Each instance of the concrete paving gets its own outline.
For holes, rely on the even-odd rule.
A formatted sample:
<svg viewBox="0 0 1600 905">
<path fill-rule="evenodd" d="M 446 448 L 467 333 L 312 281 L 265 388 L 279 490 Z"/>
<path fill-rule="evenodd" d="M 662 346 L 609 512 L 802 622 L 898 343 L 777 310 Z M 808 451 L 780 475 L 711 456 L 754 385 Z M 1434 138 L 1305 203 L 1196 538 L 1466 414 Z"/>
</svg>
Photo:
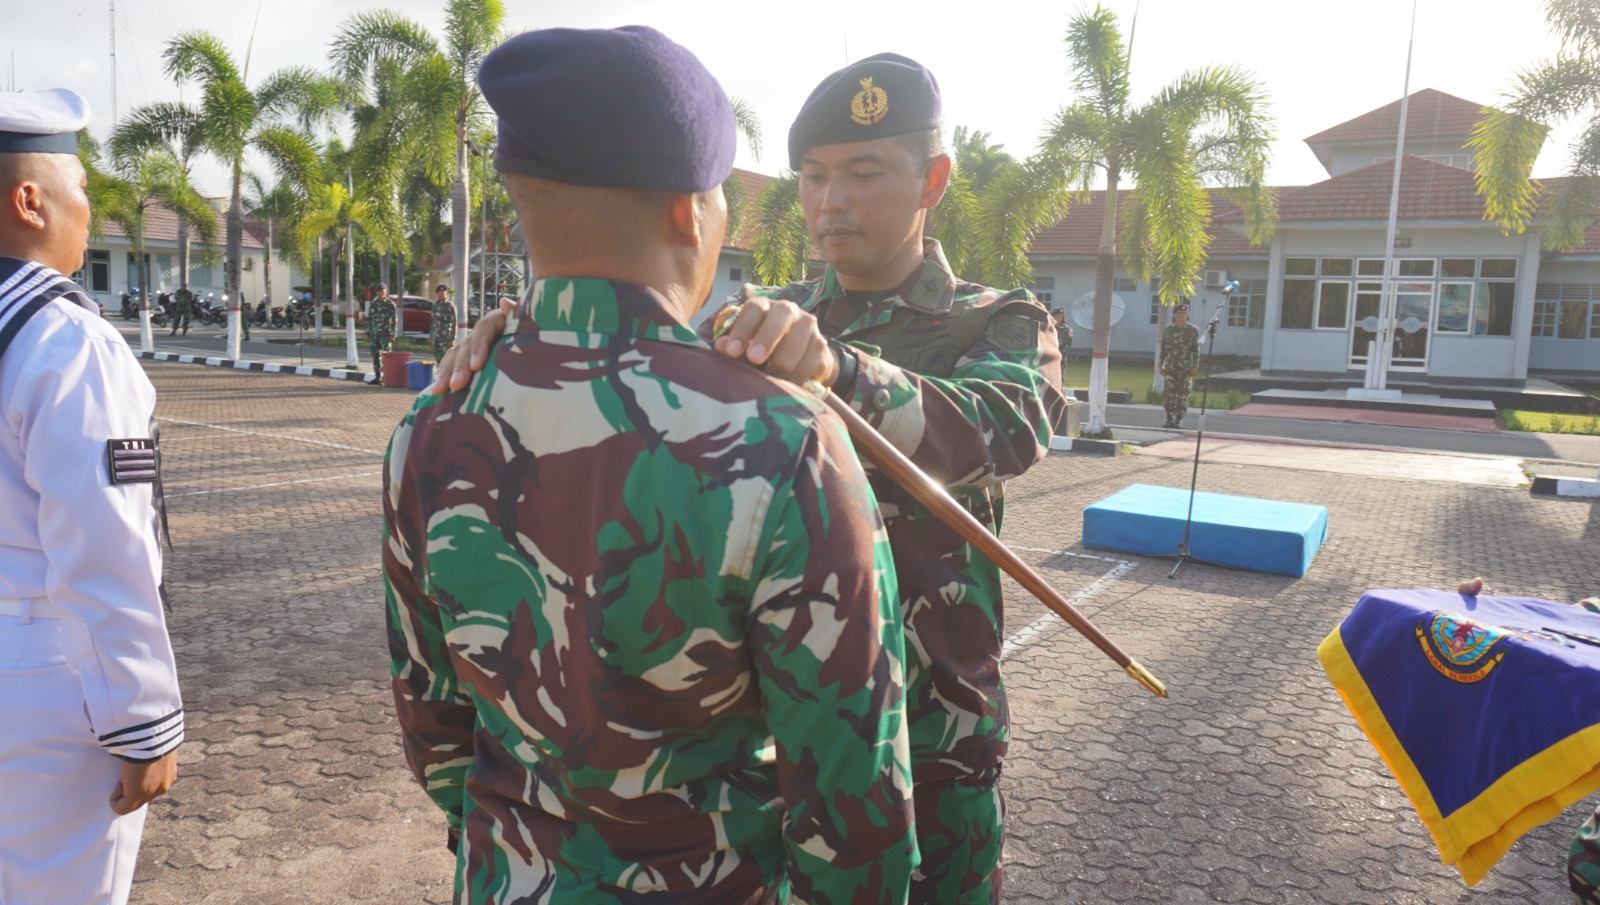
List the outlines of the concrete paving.
<svg viewBox="0 0 1600 905">
<path fill-rule="evenodd" d="M 1043 904 L 1224 902 L 1407 905 L 1564 902 L 1564 849 L 1589 800 L 1527 836 L 1479 887 L 1469 891 L 1438 861 L 1428 835 L 1321 672 L 1314 649 L 1368 587 L 1451 587 L 1463 576 L 1482 574 L 1505 591 L 1570 601 L 1600 590 L 1600 507 L 1494 486 L 1312 471 L 1270 463 L 1209 465 L 1201 470 L 1200 489 L 1320 503 L 1330 510 L 1330 537 L 1308 577 L 1298 580 L 1189 565 L 1169 582 L 1167 561 L 1099 555 L 1080 547 L 1082 508 L 1134 482 L 1188 487 L 1189 463 L 1153 455 L 1098 457 L 1053 454 L 1009 487 L 1005 538 L 1102 628 L 1171 686 L 1172 700 L 1155 700 L 1040 605 L 1009 588 L 1005 666 L 1015 727 L 1004 783 L 1009 802 L 1005 901 Z M 189 716 L 179 783 L 153 806 L 132 900 L 140 905 L 260 903 L 442 903 L 450 901 L 452 866 L 441 816 L 411 780 L 399 748 L 388 685 L 379 549 L 381 451 L 412 395 L 331 381 L 145 362 L 158 388 L 175 553 L 168 562 L 171 620 Z"/>
<path fill-rule="evenodd" d="M 1207 436 L 1200 440 L 1202 467 L 1218 465 L 1246 465 L 1398 480 L 1437 481 L 1509 488 L 1526 485 L 1528 478 L 1516 459 L 1500 457 L 1477 457 L 1400 451 L 1311 446 L 1232 439 L 1220 439 Z M 1138 449 L 1139 454 L 1191 461 L 1196 449 L 1192 437 L 1165 441 Z"/>
<path fill-rule="evenodd" d="M 1499 433 L 1498 423 L 1492 418 L 1442 414 L 1404 410 L 1392 410 L 1252 402 L 1233 410 L 1232 415 L 1272 418 L 1343 422 L 1398 427 L 1483 433 Z"/>
</svg>

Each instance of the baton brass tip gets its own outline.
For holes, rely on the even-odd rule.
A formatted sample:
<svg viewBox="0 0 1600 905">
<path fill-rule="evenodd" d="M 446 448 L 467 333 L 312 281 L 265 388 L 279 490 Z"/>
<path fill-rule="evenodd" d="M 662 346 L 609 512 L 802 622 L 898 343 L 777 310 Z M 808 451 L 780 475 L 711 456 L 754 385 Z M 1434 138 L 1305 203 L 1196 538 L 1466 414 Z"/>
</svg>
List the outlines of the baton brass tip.
<svg viewBox="0 0 1600 905">
<path fill-rule="evenodd" d="M 1125 671 L 1157 696 L 1164 699 L 1169 697 L 1166 686 L 1138 662 L 1130 661 Z"/>
<path fill-rule="evenodd" d="M 731 303 L 716 315 L 713 322 L 713 337 L 720 337 L 725 334 L 739 314 L 741 305 Z"/>
</svg>

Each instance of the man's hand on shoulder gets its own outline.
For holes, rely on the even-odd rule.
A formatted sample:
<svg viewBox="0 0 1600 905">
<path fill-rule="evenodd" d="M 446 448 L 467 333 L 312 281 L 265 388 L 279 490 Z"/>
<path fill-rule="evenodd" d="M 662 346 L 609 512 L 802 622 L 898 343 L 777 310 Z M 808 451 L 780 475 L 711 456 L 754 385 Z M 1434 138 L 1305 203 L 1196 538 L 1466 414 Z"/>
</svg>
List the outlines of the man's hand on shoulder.
<svg viewBox="0 0 1600 905">
<path fill-rule="evenodd" d="M 487 362 L 490 352 L 503 335 L 509 314 L 508 306 L 502 304 L 500 309 L 485 314 L 464 339 L 449 348 L 436 366 L 434 382 L 428 389 L 429 394 L 439 395 L 463 389 L 470 383 L 472 374 L 482 369 Z"/>
<path fill-rule="evenodd" d="M 741 301 L 738 315 L 725 334 L 714 341 L 716 351 L 726 356 L 748 362 L 771 376 L 797 384 L 813 378 L 829 387 L 837 376 L 839 364 L 836 356 L 821 332 L 816 317 L 793 302 L 771 299 L 747 293 Z"/>
<path fill-rule="evenodd" d="M 122 762 L 120 778 L 109 799 L 110 808 L 118 815 L 130 814 L 167 792 L 176 780 L 177 772 L 177 752 L 173 751 L 157 760 L 145 763 Z"/>
</svg>

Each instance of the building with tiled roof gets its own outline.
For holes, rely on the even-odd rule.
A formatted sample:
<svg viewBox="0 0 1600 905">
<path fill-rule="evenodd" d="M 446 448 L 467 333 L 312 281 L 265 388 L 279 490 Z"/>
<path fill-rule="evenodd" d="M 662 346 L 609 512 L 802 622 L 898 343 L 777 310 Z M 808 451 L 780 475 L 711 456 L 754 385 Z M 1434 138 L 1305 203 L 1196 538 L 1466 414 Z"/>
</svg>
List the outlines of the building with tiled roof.
<svg viewBox="0 0 1600 905">
<path fill-rule="evenodd" d="M 1522 385 L 1531 373 L 1592 378 L 1600 374 L 1600 225 L 1577 248 L 1562 254 L 1543 253 L 1538 218 L 1525 235 L 1507 236 L 1484 218 L 1484 204 L 1477 194 L 1468 142 L 1484 106 L 1428 88 L 1412 95 L 1407 115 L 1405 158 L 1401 161 L 1395 258 L 1398 277 L 1394 379 L 1467 384 Z M 1212 193 L 1214 212 L 1206 279 L 1191 298 L 1193 320 L 1204 323 L 1225 303 L 1216 351 L 1258 358 L 1265 375 L 1360 383 L 1377 321 L 1399 120 L 1398 101 L 1317 133 L 1306 141 L 1330 175 L 1313 185 L 1279 188 L 1277 229 L 1269 246 L 1256 248 L 1245 241 L 1241 213 L 1219 192 Z M 1032 240 L 1036 292 L 1051 304 L 1067 307 L 1086 347 L 1094 284 L 1094 259 L 1104 213 L 1105 193 L 1098 193 Z M 1150 355 L 1155 349 L 1160 313 L 1152 288 L 1119 275 L 1112 351 Z M 1219 286 L 1228 279 L 1240 282 L 1241 292 L 1225 301 Z"/>
<path fill-rule="evenodd" d="M 132 236 L 118 224 L 108 221 L 103 224 L 101 234 L 91 237 L 85 257 L 85 266 L 76 278 L 103 305 L 114 310 L 122 293 L 138 285 Z M 152 293 L 172 292 L 185 280 L 179 265 L 178 218 L 166 207 L 154 206 L 147 211 L 142 230 Z M 223 268 L 227 225 L 224 199 L 212 199 L 215 228 L 211 262 L 191 230 L 191 265 L 188 280 L 191 290 L 202 296 L 209 293 L 220 301 L 224 293 Z M 247 216 L 243 223 L 240 283 L 243 296 L 252 303 L 262 298 L 266 290 L 264 245 L 268 235 L 265 225 Z M 293 266 L 280 258 L 275 247 L 272 263 L 272 289 L 275 296 L 285 296 L 300 277 Z"/>
</svg>

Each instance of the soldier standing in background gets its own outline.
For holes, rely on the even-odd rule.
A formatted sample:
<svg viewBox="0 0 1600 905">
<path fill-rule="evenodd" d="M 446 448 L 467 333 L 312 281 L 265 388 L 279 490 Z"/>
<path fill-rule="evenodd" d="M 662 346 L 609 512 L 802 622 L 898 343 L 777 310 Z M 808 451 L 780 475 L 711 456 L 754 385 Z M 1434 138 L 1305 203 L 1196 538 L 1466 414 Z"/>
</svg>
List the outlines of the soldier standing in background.
<svg viewBox="0 0 1600 905">
<path fill-rule="evenodd" d="M 1159 369 L 1164 379 L 1164 409 L 1166 417 L 1164 428 L 1179 428 L 1188 406 L 1192 378 L 1196 376 L 1199 358 L 1199 329 L 1188 322 L 1189 308 L 1188 303 L 1179 303 L 1174 308 L 1174 321 L 1164 329 L 1158 353 L 1160 362 Z"/>
<path fill-rule="evenodd" d="M 457 324 L 457 309 L 449 297 L 449 286 L 440 283 L 436 288 L 431 314 L 431 339 L 435 360 L 440 359 L 455 342 Z"/>
<path fill-rule="evenodd" d="M 377 294 L 368 305 L 366 329 L 374 376 L 368 380 L 368 384 L 380 384 L 382 380 L 382 353 L 392 348 L 399 321 L 399 315 L 394 301 L 389 296 L 386 284 L 380 283 L 377 287 Z"/>
<path fill-rule="evenodd" d="M 191 318 L 195 312 L 195 299 L 193 294 L 189 289 L 185 280 L 172 297 L 172 329 L 170 335 L 177 335 L 181 326 L 183 336 L 187 335 Z"/>
<path fill-rule="evenodd" d="M 843 427 L 807 392 L 718 355 L 687 326 L 713 286 L 727 219 L 721 184 L 730 173 L 736 145 L 731 104 L 695 56 L 648 27 L 610 30 L 543 29 L 516 36 L 485 57 L 477 79 L 500 120 L 495 160 L 518 212 L 539 279 L 507 323 L 508 334 L 468 393 L 422 397 L 393 437 L 386 459 L 384 561 L 396 706 L 409 765 L 450 822 L 460 903 L 670 901 L 687 905 L 903 902 L 916 860 L 904 702 L 904 638 L 882 522 Z"/>
<path fill-rule="evenodd" d="M 159 590 L 162 566 L 152 502 L 158 464 L 152 428 L 155 391 L 120 334 L 105 322 L 84 290 L 62 275 L 81 267 L 89 233 L 90 209 L 75 134 L 89 122 L 88 104 L 73 91 L 0 94 L 0 500 L 0 712 L 0 900 L 7 905 L 121 905 L 128 900 L 148 803 L 166 792 L 175 780 L 185 721 Z"/>
</svg>

